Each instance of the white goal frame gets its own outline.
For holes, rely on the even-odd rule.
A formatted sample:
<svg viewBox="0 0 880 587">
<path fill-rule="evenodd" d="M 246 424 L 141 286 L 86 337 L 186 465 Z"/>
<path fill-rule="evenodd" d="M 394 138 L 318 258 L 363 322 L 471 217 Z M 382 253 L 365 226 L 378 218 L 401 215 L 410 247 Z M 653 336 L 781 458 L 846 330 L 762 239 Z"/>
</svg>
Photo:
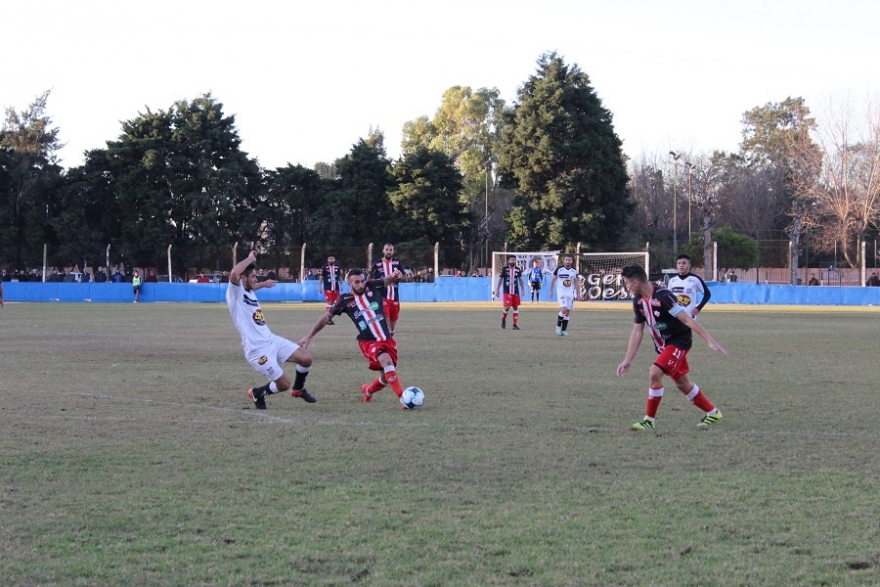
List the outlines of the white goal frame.
<svg viewBox="0 0 880 587">
<path fill-rule="evenodd" d="M 622 252 L 594 252 L 584 253 L 580 252 L 575 254 L 575 264 L 581 284 L 581 292 L 583 300 L 594 301 L 631 299 L 632 295 L 625 289 L 620 271 L 625 265 L 638 264 L 643 266 L 647 275 L 650 276 L 650 254 L 647 244 L 644 251 Z"/>
</svg>

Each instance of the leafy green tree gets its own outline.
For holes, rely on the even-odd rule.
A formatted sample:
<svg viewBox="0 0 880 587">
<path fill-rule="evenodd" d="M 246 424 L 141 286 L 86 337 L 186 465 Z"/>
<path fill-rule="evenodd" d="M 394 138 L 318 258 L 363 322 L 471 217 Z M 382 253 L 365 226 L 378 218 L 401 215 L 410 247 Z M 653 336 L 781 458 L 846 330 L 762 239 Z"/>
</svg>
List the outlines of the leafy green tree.
<svg viewBox="0 0 880 587">
<path fill-rule="evenodd" d="M 469 87 L 453 86 L 444 92 L 441 105 L 431 120 L 424 116 L 404 124 L 402 146 L 404 155 L 415 152 L 422 148 L 442 152 L 451 158 L 463 176 L 463 186 L 461 196 L 470 213 L 463 237 L 469 252 L 469 272 L 477 265 L 475 255 L 484 239 L 491 237 L 494 231 L 500 232 L 503 223 L 490 221 L 494 218 L 500 218 L 499 210 L 508 203 L 509 198 L 503 198 L 504 190 L 500 190 L 493 174 L 498 158 L 503 120 L 504 103 L 497 88 L 481 88 L 475 91 Z"/>
<path fill-rule="evenodd" d="M 789 97 L 780 103 L 770 103 L 747 111 L 743 116 L 743 139 L 740 150 L 743 158 L 766 174 L 776 174 L 776 190 L 763 190 L 769 199 L 779 201 L 785 217 L 785 224 L 792 242 L 790 263 L 792 284 L 796 284 L 799 261 L 800 242 L 805 230 L 819 224 L 812 205 L 815 195 L 815 188 L 820 166 L 821 151 L 810 135 L 816 130 L 816 123 L 803 99 Z"/>
<path fill-rule="evenodd" d="M 728 225 L 713 230 L 712 239 L 718 243 L 718 262 L 720 267 L 744 269 L 757 266 L 758 261 L 758 243 L 751 237 L 735 232 Z"/>
<path fill-rule="evenodd" d="M 52 127 L 52 122 L 46 111 L 50 91 L 46 91 L 24 110 L 20 112 L 11 107 L 6 109 L 6 116 L 0 132 L 0 212 L 0 257 L 11 261 L 17 268 L 41 265 L 43 244 L 49 244 L 50 254 L 55 255 L 57 238 L 49 221 L 58 206 L 55 196 L 63 181 L 62 169 L 57 163 L 57 152 L 61 146 L 58 136 L 59 130 Z"/>
<path fill-rule="evenodd" d="M 122 239 L 130 261 L 136 264 L 147 264 L 162 259 L 169 243 L 176 263 L 189 267 L 206 267 L 231 263 L 230 247 L 237 242 L 250 246 L 258 241 L 265 214 L 262 179 L 258 164 L 241 151 L 234 116 L 225 116 L 221 104 L 207 93 L 191 102 L 178 101 L 168 111 L 148 112 L 123 123 L 123 132 L 117 141 L 107 143 L 113 173 L 117 179 L 117 197 L 121 206 L 130 213 L 121 226 Z"/>
<path fill-rule="evenodd" d="M 324 192 L 323 181 L 318 172 L 301 166 L 288 165 L 266 173 L 267 195 L 265 209 L 265 218 L 266 238 L 272 262 L 278 267 L 291 264 L 291 255 L 297 255 L 303 243 L 315 244 L 315 240 L 320 240 L 321 232 L 314 229 L 315 218 L 321 206 Z"/>
<path fill-rule="evenodd" d="M 524 247 L 574 246 L 576 242 L 583 242 L 593 249 L 612 249 L 617 246 L 631 210 L 627 185 L 628 180 L 621 141 L 614 131 L 611 113 L 605 108 L 592 87 L 588 76 L 575 65 L 569 66 L 555 52 L 545 54 L 539 59 L 537 71 L 518 89 L 518 100 L 503 126 L 500 163 L 502 171 L 513 180 L 520 194 L 514 208 L 525 209 L 509 216 L 519 218 L 531 226 L 520 226 L 511 232 L 511 242 Z M 524 237 L 515 231 L 529 230 Z"/>
<path fill-rule="evenodd" d="M 441 152 L 422 148 L 406 155 L 393 166 L 392 173 L 398 187 L 390 192 L 389 196 L 395 212 L 395 219 L 392 232 L 397 240 L 410 241 L 425 237 L 430 243 L 439 242 L 444 251 L 459 250 L 463 231 L 468 221 L 468 215 L 466 207 L 459 197 L 463 187 L 462 176 L 455 166 L 451 158 Z M 456 259 L 446 259 L 447 263 L 458 265 L 460 261 Z"/>
</svg>

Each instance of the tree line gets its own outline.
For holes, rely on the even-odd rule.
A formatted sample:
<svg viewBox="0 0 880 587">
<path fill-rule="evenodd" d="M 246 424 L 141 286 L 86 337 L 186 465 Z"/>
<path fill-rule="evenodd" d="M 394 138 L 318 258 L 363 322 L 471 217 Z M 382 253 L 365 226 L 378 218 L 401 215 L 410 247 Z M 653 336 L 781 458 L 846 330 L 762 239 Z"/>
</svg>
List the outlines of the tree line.
<svg viewBox="0 0 880 587">
<path fill-rule="evenodd" d="M 324 255 L 345 250 L 362 250 L 366 243 L 395 242 L 399 249 L 426 250 L 439 242 L 443 266 L 471 270 L 487 264 L 489 252 L 505 246 L 510 250 L 634 250 L 650 241 L 657 266 L 671 266 L 676 251 L 689 251 L 698 265 L 711 266 L 713 243 L 718 243 L 721 267 L 783 266 L 798 267 L 800 251 L 812 251 L 814 263 L 830 257 L 855 267 L 859 241 L 877 237 L 880 208 L 880 117 L 874 107 L 861 120 L 847 111 L 820 127 L 801 97 L 772 102 L 743 113 L 740 151 L 695 153 L 678 149 L 628 158 L 614 129 L 612 112 L 605 108 L 585 72 L 555 53 L 546 53 L 508 106 L 495 88 L 452 87 L 444 93 L 436 113 L 405 123 L 400 158 L 389 159 L 381 130 L 372 130 L 339 159 L 308 168 L 295 164 L 268 170 L 243 151 L 234 119 L 210 93 L 122 121 L 120 135 L 100 149 L 87 151 L 82 165 L 64 170 L 58 163 L 59 133 L 49 117 L 47 91 L 21 112 L 8 107 L 0 135 L 0 265 L 16 269 L 41 266 L 45 245 L 50 266 L 101 265 L 109 246 L 113 262 L 139 266 L 164 266 L 169 247 L 175 267 L 226 267 L 232 246 L 259 248 L 274 267 L 298 266 L 300 247 L 308 242 L 309 264 L 319 265 Z"/>
</svg>

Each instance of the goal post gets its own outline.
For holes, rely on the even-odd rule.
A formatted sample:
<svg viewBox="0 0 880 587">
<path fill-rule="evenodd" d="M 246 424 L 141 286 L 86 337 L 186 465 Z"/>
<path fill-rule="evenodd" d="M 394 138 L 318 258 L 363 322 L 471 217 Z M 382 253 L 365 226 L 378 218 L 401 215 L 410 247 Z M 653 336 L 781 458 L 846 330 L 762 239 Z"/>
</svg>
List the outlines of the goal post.
<svg viewBox="0 0 880 587">
<path fill-rule="evenodd" d="M 505 266 L 509 257 L 515 257 L 517 266 L 523 273 L 525 282 L 527 272 L 537 260 L 545 276 L 552 275 L 558 265 L 562 265 L 565 255 L 571 255 L 578 273 L 581 289 L 582 299 L 592 301 L 630 299 L 630 295 L 625 288 L 620 273 L 623 266 L 634 264 L 642 265 L 650 276 L 650 258 L 647 245 L 645 251 L 623 252 L 613 252 L 567 253 L 559 251 L 496 251 L 492 253 L 492 296 L 494 300 L 494 293 L 501 268 Z"/>
<path fill-rule="evenodd" d="M 583 299 L 591 301 L 631 299 L 631 294 L 625 289 L 621 275 L 622 268 L 628 265 L 639 264 L 645 268 L 646 274 L 650 275 L 650 257 L 647 247 L 645 251 L 625 252 L 600 252 L 580 253 L 576 255 L 576 268 L 582 282 L 581 291 Z"/>
</svg>

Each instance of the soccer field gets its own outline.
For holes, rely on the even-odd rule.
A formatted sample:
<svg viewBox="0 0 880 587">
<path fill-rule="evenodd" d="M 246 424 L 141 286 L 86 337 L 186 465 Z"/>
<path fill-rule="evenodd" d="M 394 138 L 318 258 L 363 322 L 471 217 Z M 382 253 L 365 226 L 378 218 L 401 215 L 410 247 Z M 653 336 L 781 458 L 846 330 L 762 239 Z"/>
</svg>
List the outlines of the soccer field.
<svg viewBox="0 0 880 587">
<path fill-rule="evenodd" d="M 615 377 L 633 322 L 628 303 L 582 304 L 573 312 L 568 339 L 554 335 L 556 309 L 549 303 L 522 306 L 521 331 L 500 330 L 500 304 L 403 304 L 398 330 L 401 383 L 424 388 L 428 400 L 421 411 L 402 411 L 389 389 L 368 405 L 361 402 L 360 385 L 372 379 L 355 342 L 355 329 L 343 315 L 318 335 L 310 348 L 316 358 L 307 385 L 319 403 L 272 395 L 268 411 L 256 411 L 244 391 L 262 382 L 246 363 L 225 304 L 45 304 L 9 303 L 0 312 L 0 585 L 99 585 L 518 586 L 691 585 L 695 586 L 880 585 L 880 442 L 877 372 L 879 309 L 708 306 L 699 320 L 731 354 L 726 360 L 697 337 L 689 358 L 693 378 L 724 413 L 724 421 L 708 431 L 696 428 L 702 414 L 668 383 L 654 433 L 628 429 L 644 415 L 648 368 L 655 354 L 647 336 L 627 378 Z M 272 331 L 295 340 L 305 334 L 324 309 L 320 304 L 269 304 L 263 308 Z"/>
</svg>

